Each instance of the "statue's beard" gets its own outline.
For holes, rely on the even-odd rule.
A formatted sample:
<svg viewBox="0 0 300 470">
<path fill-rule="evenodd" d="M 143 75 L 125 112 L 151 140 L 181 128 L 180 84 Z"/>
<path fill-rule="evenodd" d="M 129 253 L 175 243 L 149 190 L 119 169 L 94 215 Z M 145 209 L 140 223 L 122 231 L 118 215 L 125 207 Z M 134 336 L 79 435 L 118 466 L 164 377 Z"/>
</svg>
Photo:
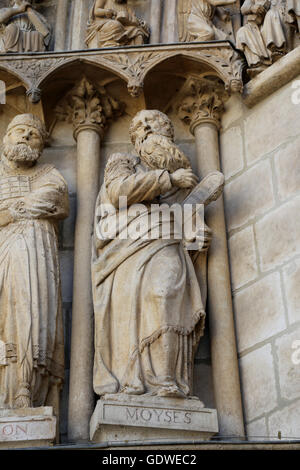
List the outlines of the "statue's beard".
<svg viewBox="0 0 300 470">
<path fill-rule="evenodd" d="M 150 134 L 147 138 L 136 142 L 136 149 L 142 161 L 149 169 L 154 170 L 158 169 L 167 170 L 172 173 L 179 169 L 185 168 L 183 169 L 191 168 L 190 162 L 184 154 L 170 138 L 160 135 Z M 154 152 L 151 152 L 152 148 Z"/>
<path fill-rule="evenodd" d="M 6 144 L 4 147 L 3 154 L 5 158 L 9 161 L 17 163 L 26 163 L 24 162 L 32 163 L 36 162 L 41 156 L 41 151 L 36 149 L 32 149 L 29 145 L 25 144 L 15 144 L 17 145 Z"/>
</svg>

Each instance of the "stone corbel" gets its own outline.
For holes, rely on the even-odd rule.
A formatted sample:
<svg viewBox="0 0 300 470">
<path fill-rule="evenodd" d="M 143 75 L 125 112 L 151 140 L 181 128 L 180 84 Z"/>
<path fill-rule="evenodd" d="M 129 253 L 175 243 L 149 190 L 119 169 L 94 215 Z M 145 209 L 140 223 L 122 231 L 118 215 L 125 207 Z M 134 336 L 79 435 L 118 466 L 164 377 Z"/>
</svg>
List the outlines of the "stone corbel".
<svg viewBox="0 0 300 470">
<path fill-rule="evenodd" d="M 26 95 L 31 103 L 34 104 L 36 104 L 40 102 L 42 93 L 40 88 L 36 87 L 33 87 L 26 91 Z"/>
<path fill-rule="evenodd" d="M 71 354 L 69 407 L 69 439 L 72 441 L 89 440 L 89 421 L 94 409 L 93 376 L 92 378 L 94 352 L 93 343 L 93 308 L 91 278 L 91 260 L 92 238 L 95 205 L 99 189 L 100 157 L 100 146 L 105 131 L 111 121 L 122 113 L 123 107 L 120 103 L 107 93 L 104 87 L 97 88 L 84 77 L 64 98 L 56 108 L 57 118 L 72 123 L 74 130 L 74 137 L 77 143 L 77 212 L 75 232 L 74 267 Z"/>
</svg>

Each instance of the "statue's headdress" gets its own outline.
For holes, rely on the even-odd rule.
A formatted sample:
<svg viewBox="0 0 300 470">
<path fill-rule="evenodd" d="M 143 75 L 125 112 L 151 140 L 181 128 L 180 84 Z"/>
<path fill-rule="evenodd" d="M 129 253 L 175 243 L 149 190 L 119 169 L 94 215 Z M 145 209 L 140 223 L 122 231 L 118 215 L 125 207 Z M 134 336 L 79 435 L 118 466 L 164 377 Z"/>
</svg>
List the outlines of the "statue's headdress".
<svg viewBox="0 0 300 470">
<path fill-rule="evenodd" d="M 21 125 L 25 125 L 30 126 L 38 130 L 43 140 L 44 143 L 48 137 L 48 133 L 46 129 L 45 125 L 41 120 L 40 118 L 32 114 L 20 114 L 16 116 L 15 116 L 8 126 L 7 131 L 8 132 L 12 129 L 16 127 Z"/>
</svg>

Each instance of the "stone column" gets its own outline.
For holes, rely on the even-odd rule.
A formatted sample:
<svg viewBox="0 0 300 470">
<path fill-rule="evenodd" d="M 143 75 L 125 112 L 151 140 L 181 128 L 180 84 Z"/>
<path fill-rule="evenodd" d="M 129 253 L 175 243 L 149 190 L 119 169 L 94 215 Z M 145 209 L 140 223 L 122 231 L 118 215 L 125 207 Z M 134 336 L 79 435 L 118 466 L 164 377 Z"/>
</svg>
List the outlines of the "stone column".
<svg viewBox="0 0 300 470">
<path fill-rule="evenodd" d="M 87 0 L 73 0 L 72 3 L 73 10 L 72 33 L 71 50 L 80 50 L 86 48 L 85 42 L 85 38 L 88 18 L 89 12 L 89 6 Z"/>
<path fill-rule="evenodd" d="M 150 21 L 151 32 L 150 43 L 155 44 L 161 43 L 160 42 L 161 23 L 162 9 L 162 0 L 151 0 L 151 4 Z"/>
<path fill-rule="evenodd" d="M 206 209 L 206 222 L 213 232 L 213 239 L 208 256 L 208 313 L 209 317 L 214 393 L 218 414 L 220 430 L 220 435 L 224 437 L 244 437 L 243 415 L 234 324 L 226 230 L 223 197 L 218 200 Z M 192 79 L 187 82 L 182 100 L 179 109 L 179 117 L 190 125 L 190 131 L 195 136 L 197 152 L 197 160 L 199 175 L 201 179 L 209 173 L 220 169 L 219 146 L 219 132 L 221 115 L 224 109 L 224 101 L 226 97 L 224 87 L 217 82 L 204 79 L 196 80 Z"/>
<path fill-rule="evenodd" d="M 93 345 L 94 333 L 93 304 L 91 278 L 91 251 L 95 204 L 99 189 L 100 147 L 102 138 L 109 119 L 120 113 L 119 104 L 110 96 L 106 93 L 103 87 L 100 92 L 89 82 L 84 77 L 67 95 L 57 107 L 56 112 L 58 118 L 72 122 L 74 127 L 74 137 L 77 142 L 77 212 L 75 232 L 74 267 L 71 354 L 68 428 L 69 440 L 74 442 L 89 440 L 89 422 L 94 409 L 93 374 L 93 365 L 94 349 Z"/>
<path fill-rule="evenodd" d="M 65 41 L 66 39 L 66 34 L 67 20 L 68 14 L 69 0 L 60 0 L 57 4 L 56 22 L 55 27 L 55 51 L 62 51 L 66 49 Z"/>
<path fill-rule="evenodd" d="M 177 0 L 164 0 L 164 21 L 162 35 L 162 43 L 173 43 L 178 41 L 177 36 Z"/>
</svg>

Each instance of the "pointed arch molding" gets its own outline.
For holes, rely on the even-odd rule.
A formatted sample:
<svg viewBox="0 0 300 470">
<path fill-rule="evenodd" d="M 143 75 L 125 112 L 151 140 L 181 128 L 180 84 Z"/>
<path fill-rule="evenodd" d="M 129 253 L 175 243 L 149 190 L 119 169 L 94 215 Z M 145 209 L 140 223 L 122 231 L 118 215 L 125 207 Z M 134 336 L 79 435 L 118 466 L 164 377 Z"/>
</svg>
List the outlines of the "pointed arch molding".
<svg viewBox="0 0 300 470">
<path fill-rule="evenodd" d="M 197 71 L 202 63 L 204 70 L 220 78 L 228 91 L 242 91 L 243 84 L 242 77 L 244 66 L 244 60 L 227 40 L 202 43 L 186 43 L 167 45 L 130 47 L 122 48 L 110 48 L 98 50 L 77 51 L 28 54 L 0 55 L 0 75 L 2 70 L 11 73 L 23 82 L 30 100 L 35 103 L 39 101 L 48 79 L 55 76 L 56 72 L 67 65 L 82 63 L 86 63 L 110 72 L 127 83 L 129 93 L 135 97 L 139 95 L 143 89 L 145 79 L 150 72 L 158 66 L 175 57 L 183 57 L 197 63 Z"/>
</svg>

